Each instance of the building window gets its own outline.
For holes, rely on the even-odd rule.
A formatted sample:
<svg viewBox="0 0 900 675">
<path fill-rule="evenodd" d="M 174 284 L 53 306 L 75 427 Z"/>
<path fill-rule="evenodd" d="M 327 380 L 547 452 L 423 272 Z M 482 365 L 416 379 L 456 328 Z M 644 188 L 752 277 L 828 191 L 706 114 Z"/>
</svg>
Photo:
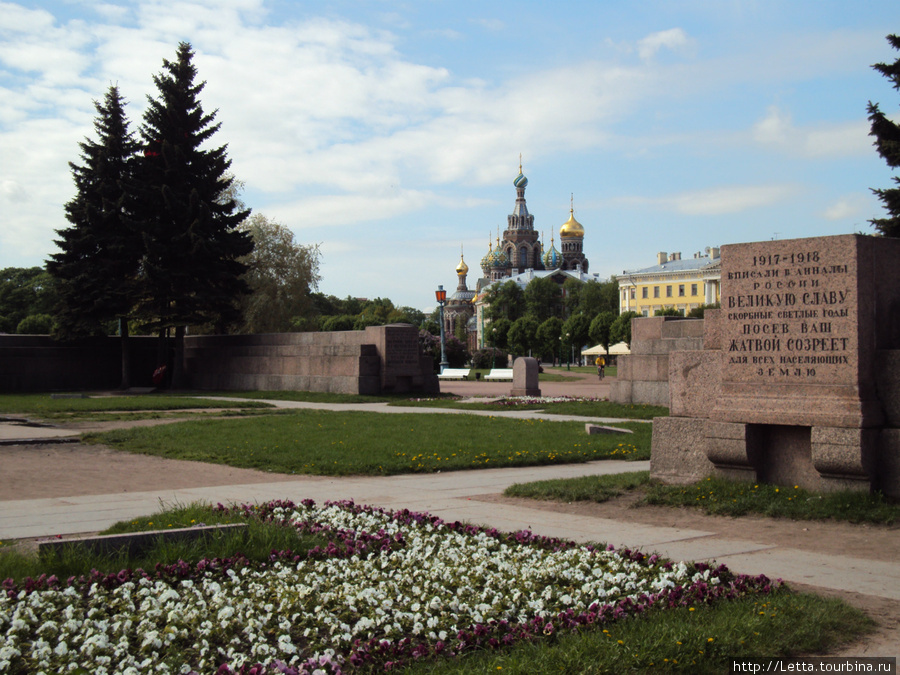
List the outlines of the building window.
<svg viewBox="0 0 900 675">
<path fill-rule="evenodd" d="M 653 297 L 655 298 L 659 298 L 660 296 L 660 290 L 659 286 L 654 286 L 654 290 Z"/>
<path fill-rule="evenodd" d="M 672 297 L 672 286 L 670 285 L 669 284 L 666 288 L 666 297 Z"/>
<path fill-rule="evenodd" d="M 648 317 L 649 315 L 649 310 L 645 309 L 642 312 L 642 316 L 644 317 Z"/>
<path fill-rule="evenodd" d="M 643 299 L 647 299 L 648 297 L 648 287 L 643 287 L 642 290 L 642 297 Z"/>
<path fill-rule="evenodd" d="M 685 295 L 685 286 L 684 284 L 680 284 L 678 290 L 679 297 L 684 297 Z"/>
<path fill-rule="evenodd" d="M 635 289 L 633 286 L 630 290 L 630 297 L 633 301 L 634 300 L 636 296 L 635 293 Z"/>
<path fill-rule="evenodd" d="M 697 284 L 695 283 L 693 284 L 691 284 L 691 295 L 693 296 L 697 296 Z"/>
</svg>

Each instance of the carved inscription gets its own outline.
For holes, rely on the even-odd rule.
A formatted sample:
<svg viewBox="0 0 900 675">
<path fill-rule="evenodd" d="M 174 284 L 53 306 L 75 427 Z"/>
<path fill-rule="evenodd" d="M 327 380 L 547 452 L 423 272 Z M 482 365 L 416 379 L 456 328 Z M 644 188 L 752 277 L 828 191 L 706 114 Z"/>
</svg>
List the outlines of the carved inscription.
<svg viewBox="0 0 900 675">
<path fill-rule="evenodd" d="M 798 241 L 732 246 L 727 262 L 723 255 L 723 287 L 722 308 L 726 317 L 723 348 L 725 352 L 727 380 L 825 383 L 839 380 L 855 362 L 856 344 L 856 320 L 855 273 L 842 249 L 793 248 L 805 242 Z"/>
<path fill-rule="evenodd" d="M 385 364 L 387 368 L 401 370 L 416 369 L 419 363 L 417 334 L 406 331 L 388 331 L 385 337 Z"/>
</svg>

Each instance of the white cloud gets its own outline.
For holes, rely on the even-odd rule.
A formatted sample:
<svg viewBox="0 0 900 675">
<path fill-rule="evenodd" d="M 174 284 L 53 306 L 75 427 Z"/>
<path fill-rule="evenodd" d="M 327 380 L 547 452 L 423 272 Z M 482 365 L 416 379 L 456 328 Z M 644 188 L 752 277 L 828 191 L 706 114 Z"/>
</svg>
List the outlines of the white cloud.
<svg viewBox="0 0 900 675">
<path fill-rule="evenodd" d="M 739 213 L 776 204 L 787 200 L 797 194 L 797 187 L 789 185 L 731 185 L 686 192 L 659 198 L 632 198 L 622 201 L 634 205 L 649 204 L 659 209 L 689 216 L 716 216 Z"/>
<path fill-rule="evenodd" d="M 753 137 L 758 143 L 767 144 L 783 144 L 788 142 L 793 134 L 791 118 L 789 114 L 782 112 L 777 106 L 773 105 L 768 108 L 766 117 L 755 124 L 753 128 Z"/>
<path fill-rule="evenodd" d="M 850 220 L 865 219 L 872 216 L 872 200 L 871 195 L 855 194 L 849 194 L 841 197 L 829 205 L 821 214 L 824 219 L 833 221 L 840 220 Z"/>
<path fill-rule="evenodd" d="M 864 118 L 854 121 L 837 124 L 820 124 L 806 128 L 794 126 L 790 113 L 784 111 L 777 106 L 773 105 L 768 108 L 766 116 L 755 124 L 752 129 L 752 138 L 757 143 L 793 155 L 807 158 L 846 157 L 871 153 L 871 140 L 868 136 L 869 130 L 868 122 Z"/>
<path fill-rule="evenodd" d="M 649 60 L 655 57 L 660 50 L 664 48 L 674 51 L 679 51 L 691 44 L 691 41 L 686 32 L 680 28 L 674 28 L 650 34 L 638 42 L 638 53 L 641 59 L 645 60 Z"/>
</svg>

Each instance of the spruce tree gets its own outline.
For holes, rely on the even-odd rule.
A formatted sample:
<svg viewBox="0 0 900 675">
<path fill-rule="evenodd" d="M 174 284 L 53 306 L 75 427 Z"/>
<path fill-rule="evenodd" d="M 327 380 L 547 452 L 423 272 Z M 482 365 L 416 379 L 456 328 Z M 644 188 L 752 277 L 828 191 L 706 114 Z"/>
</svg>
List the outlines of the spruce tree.
<svg viewBox="0 0 900 675">
<path fill-rule="evenodd" d="M 57 281 L 57 304 L 54 310 L 57 336 L 68 339 L 89 335 L 107 334 L 109 321 L 119 318 L 122 343 L 123 388 L 129 385 L 129 368 L 127 318 L 132 314 L 135 277 L 140 256 L 140 243 L 131 228 L 133 201 L 128 190 L 137 143 L 128 128 L 124 102 L 117 87 L 111 85 L 102 102 L 94 102 L 98 115 L 94 123 L 98 138 L 80 143 L 82 165 L 69 162 L 77 191 L 75 197 L 65 205 L 65 214 L 72 227 L 56 231 L 61 238 L 55 241 L 61 252 L 51 255 L 46 268 Z"/>
<path fill-rule="evenodd" d="M 144 253 L 140 273 L 140 295 L 138 299 L 138 313 L 147 327 L 164 333 L 169 328 L 176 328 L 175 386 L 179 385 L 180 343 L 186 326 L 209 323 L 222 328 L 237 318 L 237 300 L 250 289 L 241 277 L 247 267 L 237 259 L 253 251 L 252 237 L 237 226 L 249 216 L 249 211 L 239 209 L 230 190 L 233 179 L 228 173 L 230 165 L 225 146 L 207 150 L 201 148 L 221 127 L 214 122 L 216 113 L 205 114 L 198 98 L 206 83 L 195 84 L 196 71 L 191 44 L 181 42 L 174 61 L 163 60 L 163 71 L 154 78 L 159 98 L 149 97 L 140 132 L 144 153 L 137 165 L 134 184 L 138 199 L 138 225 L 143 235 Z"/>
<path fill-rule="evenodd" d="M 116 86 L 111 86 L 102 102 L 94 102 L 98 115 L 94 123 L 98 137 L 97 141 L 86 140 L 79 144 L 83 166 L 69 162 L 76 188 L 76 196 L 65 205 L 66 218 L 73 226 L 56 231 L 61 238 L 55 241 L 61 252 L 50 256 L 46 268 L 57 279 L 59 303 L 55 317 L 62 337 L 72 337 L 106 333 L 104 324 L 115 318 L 129 315 L 131 308 L 131 289 L 139 253 L 135 248 L 135 240 L 129 227 L 131 203 L 125 186 L 129 181 L 133 156 L 138 146 L 129 130 L 122 99 Z"/>
<path fill-rule="evenodd" d="M 869 120 L 871 124 L 870 135 L 875 137 L 875 145 L 878 152 L 891 168 L 900 167 L 900 125 L 890 120 L 879 108 L 878 104 L 874 104 L 870 101 L 868 105 Z M 882 235 L 890 237 L 900 237 L 900 178 L 894 175 L 893 180 L 898 187 L 872 190 L 882 202 L 890 217 L 869 220 Z M 872 66 L 891 81 L 895 90 L 900 90 L 900 57 L 891 64 L 878 63 Z M 895 49 L 900 50 L 900 36 L 888 34 L 887 39 Z"/>
</svg>

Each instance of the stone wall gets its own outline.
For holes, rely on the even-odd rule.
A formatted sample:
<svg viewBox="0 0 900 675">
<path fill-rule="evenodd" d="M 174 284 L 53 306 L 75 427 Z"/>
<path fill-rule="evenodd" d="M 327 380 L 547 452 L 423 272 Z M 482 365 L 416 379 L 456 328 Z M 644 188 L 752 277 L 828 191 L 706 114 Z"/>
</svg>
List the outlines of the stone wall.
<svg viewBox="0 0 900 675">
<path fill-rule="evenodd" d="M 409 392 L 436 393 L 440 388 L 429 357 L 423 356 L 418 343 L 418 330 L 412 325 L 369 327 L 365 331 L 219 336 L 187 336 L 184 342 L 184 357 L 188 386 L 203 390 L 299 390 L 357 394 L 404 393 Z M 66 391 L 116 389 L 121 385 L 121 353 L 119 338 L 105 338 L 67 343 L 56 342 L 47 336 L 11 336 L 0 336 L 0 391 Z M 152 373 L 156 366 L 157 338 L 140 336 L 130 338 L 132 353 L 132 386 L 150 386 Z"/>
<path fill-rule="evenodd" d="M 0 392 L 13 392 L 99 390 L 118 388 L 123 380 L 119 337 L 103 337 L 67 342 L 58 342 L 48 336 L 34 335 L 0 335 Z M 155 338 L 141 336 L 129 339 L 132 352 L 131 371 L 131 386 L 150 386 L 155 362 L 157 343 Z"/>
<path fill-rule="evenodd" d="M 703 320 L 667 317 L 632 318 L 632 331 L 631 354 L 618 356 L 617 376 L 611 384 L 610 400 L 621 404 L 646 404 L 670 407 L 669 366 L 670 354 L 678 351 L 703 349 Z"/>
<path fill-rule="evenodd" d="M 857 235 L 837 236 L 725 246 L 722 251 L 722 309 L 706 311 L 702 349 L 670 353 L 669 362 L 670 417 L 654 419 L 650 475 L 668 482 L 689 482 L 710 474 L 751 481 L 763 481 L 817 490 L 876 489 L 900 499 L 900 241 Z"/>
<path fill-rule="evenodd" d="M 438 392 L 438 380 L 432 373 L 432 359 L 421 355 L 417 329 L 410 325 L 368 327 L 365 331 L 219 336 L 198 336 L 185 339 L 185 364 L 190 386 L 203 390 L 294 390 L 371 395 L 394 392 L 401 393 L 415 391 Z"/>
</svg>

